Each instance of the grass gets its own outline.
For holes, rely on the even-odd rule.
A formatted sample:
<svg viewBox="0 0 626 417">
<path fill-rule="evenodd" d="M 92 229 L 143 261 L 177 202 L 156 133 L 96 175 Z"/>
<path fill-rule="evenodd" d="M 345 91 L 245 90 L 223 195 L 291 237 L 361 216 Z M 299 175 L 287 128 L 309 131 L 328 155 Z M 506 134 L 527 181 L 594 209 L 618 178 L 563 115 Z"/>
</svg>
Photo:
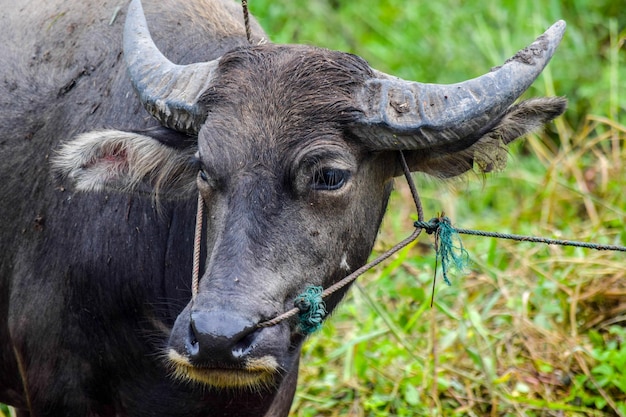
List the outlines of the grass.
<svg viewBox="0 0 626 417">
<path fill-rule="evenodd" d="M 524 1 L 453 1 L 428 2 L 417 0 L 368 0 L 357 2 L 334 0 L 304 0 L 282 1 L 256 0 L 250 2 L 251 12 L 257 16 L 274 42 L 311 44 L 358 54 L 368 60 L 374 68 L 405 78 L 425 82 L 450 83 L 481 75 L 493 66 L 498 65 L 530 42 L 556 20 L 565 19 L 568 24 L 566 36 L 549 71 L 529 91 L 530 95 L 552 93 L 567 94 L 571 108 L 565 119 L 577 128 L 586 114 L 607 115 L 626 125 L 626 83 L 620 82 L 619 69 L 624 63 L 623 42 L 626 19 L 621 1 L 614 0 Z"/>
<path fill-rule="evenodd" d="M 438 276 L 433 309 L 430 304 L 435 261 L 430 236 L 423 236 L 418 243 L 387 263 L 359 279 L 346 300 L 318 334 L 312 336 L 305 346 L 298 392 L 292 411 L 292 416 L 407 416 L 422 415 L 517 416 L 626 416 L 626 259 L 624 254 L 463 236 L 463 242 L 473 261 L 468 275 L 457 274 L 448 288 Z M 428 218 L 443 210 L 460 227 L 625 245 L 626 198 L 624 192 L 626 173 L 626 76 L 624 72 L 626 21 L 620 2 L 579 0 L 536 2 L 372 0 L 357 2 L 295 0 L 289 3 L 257 0 L 249 4 L 274 41 L 313 44 L 360 54 L 378 69 L 406 78 L 426 82 L 451 83 L 480 75 L 527 44 L 558 18 L 569 22 L 566 36 L 553 61 L 526 95 L 566 95 L 570 103 L 568 113 L 543 132 L 513 146 L 507 170 L 483 179 L 476 176 L 448 183 L 416 177 Z M 399 178 L 375 250 L 380 253 L 409 234 L 415 217 L 408 189 Z"/>
<path fill-rule="evenodd" d="M 473 266 L 468 275 L 455 275 L 451 288 L 444 285 L 439 276 L 434 308 L 429 308 L 434 264 L 430 238 L 425 236 L 418 244 L 387 265 L 365 276 L 320 334 L 312 337 L 305 348 L 304 367 L 293 415 L 432 415 L 429 410 L 437 409 L 439 415 L 626 415 L 626 378 L 623 373 L 626 357 L 626 285 L 623 254 L 510 242 L 464 236 L 464 245 L 471 255 Z M 429 214 L 444 209 L 460 226 L 622 244 L 626 241 L 626 200 L 618 187 L 623 187 L 624 166 L 607 165 L 607 179 L 597 176 L 597 188 L 583 192 L 578 187 L 576 171 L 584 174 L 602 163 L 592 160 L 583 165 L 574 149 L 567 155 L 560 149 L 546 166 L 537 159 L 526 158 L 513 161 L 506 172 L 482 181 L 442 188 L 442 184 L 424 182 L 420 190 Z M 407 234 L 412 216 L 407 188 L 399 182 L 376 249 L 387 249 L 394 241 Z M 536 136 L 529 141 L 531 147 L 540 146 Z M 587 212 L 595 212 L 595 221 Z"/>
<path fill-rule="evenodd" d="M 626 257 L 622 254 L 464 236 L 463 241 L 473 260 L 468 274 L 455 274 L 450 288 L 438 276 L 433 309 L 430 304 L 435 261 L 431 237 L 423 235 L 418 243 L 360 279 L 338 310 L 305 345 L 298 391 L 292 410 L 292 416 L 405 416 L 428 415 L 465 416 L 626 416 Z M 383 0 L 344 1 L 338 0 L 250 0 L 250 7 L 275 42 L 306 43 L 359 54 L 379 70 L 422 82 L 450 83 L 478 76 L 528 44 L 558 18 L 568 21 L 566 36 L 551 64 L 526 95 L 566 95 L 570 103 L 568 113 L 541 133 L 513 146 L 507 170 L 483 179 L 474 175 L 449 184 L 416 177 L 428 219 L 442 210 L 460 227 L 620 244 L 626 244 L 626 75 L 624 71 L 626 22 L 622 1 L 608 0 L 451 1 Z M 410 233 L 414 212 L 404 180 L 398 180 L 375 250 L 381 252 Z M 0 405 L 0 416 L 9 412 Z"/>
</svg>

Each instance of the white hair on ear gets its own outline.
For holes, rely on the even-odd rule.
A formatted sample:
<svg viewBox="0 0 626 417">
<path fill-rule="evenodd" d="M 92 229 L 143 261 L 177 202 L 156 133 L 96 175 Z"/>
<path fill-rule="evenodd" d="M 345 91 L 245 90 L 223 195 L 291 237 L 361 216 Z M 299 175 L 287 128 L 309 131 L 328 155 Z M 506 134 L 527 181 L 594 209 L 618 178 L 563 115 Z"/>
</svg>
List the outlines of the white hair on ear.
<svg viewBox="0 0 626 417">
<path fill-rule="evenodd" d="M 180 150 L 169 147 L 148 136 L 135 133 L 113 130 L 87 132 L 76 137 L 62 146 L 52 161 L 53 169 L 63 177 L 69 179 L 77 190 L 93 192 L 113 189 L 125 192 L 139 192 L 150 193 L 157 197 L 180 198 L 190 196 L 195 190 L 196 169 L 189 163 L 196 150 L 195 146 Z"/>
</svg>

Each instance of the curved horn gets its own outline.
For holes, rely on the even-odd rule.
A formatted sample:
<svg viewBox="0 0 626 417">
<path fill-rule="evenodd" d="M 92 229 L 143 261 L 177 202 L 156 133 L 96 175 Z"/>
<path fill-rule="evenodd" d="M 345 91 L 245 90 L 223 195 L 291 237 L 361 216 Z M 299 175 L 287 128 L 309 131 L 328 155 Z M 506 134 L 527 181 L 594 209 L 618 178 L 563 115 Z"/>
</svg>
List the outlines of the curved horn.
<svg viewBox="0 0 626 417">
<path fill-rule="evenodd" d="M 142 6 L 140 0 L 133 0 L 129 6 L 124 30 L 123 49 L 128 72 L 133 86 L 147 111 L 163 125 L 175 130 L 192 134 L 197 134 L 207 115 L 206 110 L 197 103 L 200 97 L 210 84 L 219 60 L 187 65 L 177 65 L 168 60 L 157 48 L 150 35 Z"/>
<path fill-rule="evenodd" d="M 566 25 L 564 21 L 558 21 L 530 45 L 520 51 L 501 66 L 482 76 L 460 83 L 448 85 L 427 84 L 406 81 L 374 70 L 376 77 L 368 80 L 356 96 L 357 107 L 362 108 L 363 116 L 352 129 L 367 146 L 374 150 L 413 150 L 445 145 L 462 148 L 469 146 L 480 137 L 479 133 L 485 131 L 498 121 L 507 108 L 532 84 L 550 60 L 564 33 Z"/>
</svg>

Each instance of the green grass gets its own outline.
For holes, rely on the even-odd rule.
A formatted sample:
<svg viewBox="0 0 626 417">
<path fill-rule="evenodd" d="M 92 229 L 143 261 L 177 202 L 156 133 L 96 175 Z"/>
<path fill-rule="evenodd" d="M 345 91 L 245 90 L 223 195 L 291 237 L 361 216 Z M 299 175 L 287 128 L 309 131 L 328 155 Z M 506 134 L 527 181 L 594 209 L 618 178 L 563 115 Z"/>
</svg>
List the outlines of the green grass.
<svg viewBox="0 0 626 417">
<path fill-rule="evenodd" d="M 434 309 L 430 305 L 435 260 L 430 236 L 422 236 L 420 242 L 362 278 L 319 333 L 311 337 L 305 346 L 299 388 L 292 412 L 293 416 L 412 416 L 416 415 L 503 416 L 583 416 L 626 415 L 626 258 L 625 254 L 463 236 L 463 242 L 473 261 L 469 274 L 453 276 L 453 286 L 447 287 L 438 276 Z M 507 170 L 483 179 L 477 175 L 447 183 L 416 177 L 428 219 L 443 210 L 460 227 L 625 245 L 626 196 L 626 91 L 625 54 L 626 16 L 621 2 L 580 0 L 560 1 L 386 1 L 368 0 L 360 2 L 295 0 L 290 2 L 255 0 L 249 5 L 275 42 L 312 44 L 359 54 L 380 70 L 416 81 L 450 83 L 478 76 L 524 47 L 558 18 L 568 22 L 565 39 L 547 69 L 526 96 L 561 95 L 569 97 L 569 112 L 543 132 L 513 146 Z M 399 178 L 375 251 L 381 252 L 409 234 L 415 217 L 407 187 Z"/>
<path fill-rule="evenodd" d="M 465 416 L 626 416 L 626 256 L 621 254 L 463 236 L 472 261 L 468 275 L 453 275 L 450 288 L 438 276 L 434 309 L 430 305 L 435 260 L 430 236 L 423 236 L 418 243 L 360 279 L 338 310 L 305 345 L 298 391 L 292 411 L 293 416 L 405 416 L 428 415 Z M 444 183 L 417 176 L 427 219 L 442 210 L 460 227 L 626 245 L 626 86 L 625 59 L 626 14 L 622 0 L 439 1 L 397 0 L 250 0 L 250 8 L 275 42 L 306 43 L 359 54 L 377 69 L 421 82 L 452 83 L 480 75 L 523 48 L 557 19 L 566 19 L 568 26 L 564 41 L 546 70 L 526 96 L 563 95 L 569 98 L 569 112 L 538 135 L 532 135 L 512 148 L 508 169 L 502 173 Z M 410 233 L 414 214 L 405 182 L 399 178 L 375 249 L 382 252 Z M 0 406 L 0 416 L 8 411 Z"/>
<path fill-rule="evenodd" d="M 622 2 L 617 0 L 519 1 L 476 1 L 366 0 L 357 2 L 336 0 L 294 0 L 290 1 L 250 0 L 250 11 L 257 16 L 273 41 L 281 43 L 306 43 L 354 53 L 366 58 L 374 68 L 408 79 L 425 82 L 452 83 L 480 75 L 502 62 L 530 42 L 556 20 L 565 19 L 568 24 L 567 34 L 548 72 L 530 90 L 529 95 L 551 93 L 566 94 L 571 101 L 567 118 L 576 128 L 587 113 L 609 115 L 614 118 L 620 115 L 622 124 L 626 124 L 626 83 L 620 82 L 619 69 L 623 67 L 625 58 L 622 46 L 626 19 Z"/>
</svg>

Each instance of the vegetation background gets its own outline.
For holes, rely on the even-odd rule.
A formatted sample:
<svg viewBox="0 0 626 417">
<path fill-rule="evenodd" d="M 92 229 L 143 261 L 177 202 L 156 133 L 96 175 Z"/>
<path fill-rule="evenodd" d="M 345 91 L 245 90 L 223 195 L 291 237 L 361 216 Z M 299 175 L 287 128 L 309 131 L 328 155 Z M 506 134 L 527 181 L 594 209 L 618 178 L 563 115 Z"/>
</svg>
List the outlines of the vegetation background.
<svg viewBox="0 0 626 417">
<path fill-rule="evenodd" d="M 462 236 L 472 262 L 467 274 L 456 273 L 449 288 L 438 275 L 432 309 L 430 305 L 435 262 L 432 237 L 424 234 L 418 243 L 389 262 L 360 278 L 341 307 L 306 344 L 293 416 L 414 416 L 425 415 L 468 416 L 626 416 L 626 254 Z M 560 95 L 568 97 L 570 107 L 563 118 L 512 147 L 506 171 L 484 177 L 473 175 L 448 183 L 415 176 L 428 219 L 444 211 L 458 227 L 625 245 L 626 241 L 626 10 L 623 0 L 433 1 L 407 0 L 250 0 L 250 8 L 274 42 L 312 44 L 364 56 L 375 69 L 420 82 L 452 83 L 479 76 L 516 53 L 559 18 L 568 23 L 566 35 L 552 62 L 524 97 Z M 399 178 L 375 250 L 385 251 L 411 232 L 415 213 L 404 179 Z"/>
<path fill-rule="evenodd" d="M 437 279 L 432 309 L 430 305 L 435 259 L 431 237 L 423 234 L 419 242 L 379 268 L 360 278 L 341 307 L 306 344 L 297 396 L 292 411 L 292 416 L 410 416 L 428 415 L 465 416 L 626 416 L 626 254 L 470 237 L 462 237 L 472 261 L 469 272 L 453 274 L 452 287 Z M 624 245 L 626 241 L 626 46 L 626 12 L 624 0 L 438 0 L 250 0 L 250 7 L 274 42 L 311 44 L 359 54 L 378 70 L 421 82 L 452 83 L 481 75 L 525 46 L 559 18 L 569 23 L 565 38 L 551 63 L 525 96 L 565 95 L 570 103 L 566 115 L 536 135 L 531 135 L 513 146 L 506 171 L 483 178 L 477 175 L 446 183 L 416 176 L 428 220 L 443 210 L 458 227 L 536 235 Z M 376 248 L 379 253 L 410 234 L 415 214 L 405 182 L 399 178 Z M 0 404 L 0 416 L 10 412 Z"/>
</svg>

